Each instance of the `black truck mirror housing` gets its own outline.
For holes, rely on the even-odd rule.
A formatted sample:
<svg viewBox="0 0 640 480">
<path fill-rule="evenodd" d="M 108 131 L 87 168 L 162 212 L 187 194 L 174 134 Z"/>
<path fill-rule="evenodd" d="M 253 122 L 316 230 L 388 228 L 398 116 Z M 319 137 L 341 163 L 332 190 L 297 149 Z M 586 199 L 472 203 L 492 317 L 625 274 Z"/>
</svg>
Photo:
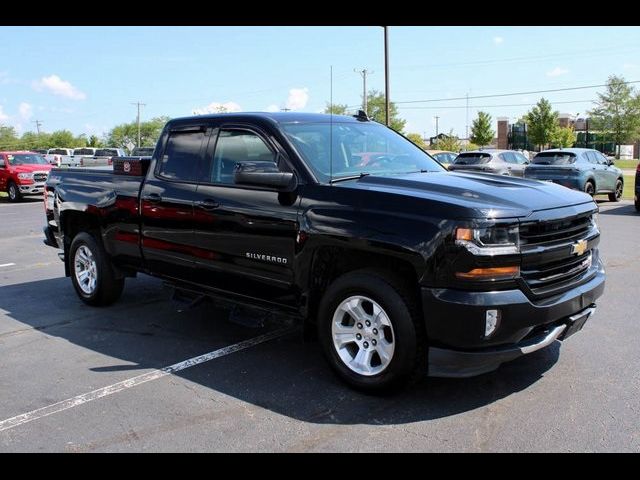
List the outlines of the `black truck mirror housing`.
<svg viewBox="0 0 640 480">
<path fill-rule="evenodd" d="M 251 162 L 236 163 L 234 171 L 234 180 L 236 184 L 273 188 L 279 191 L 294 191 L 298 183 L 293 173 L 280 171 L 275 163 L 266 161 L 257 161 Z"/>
</svg>

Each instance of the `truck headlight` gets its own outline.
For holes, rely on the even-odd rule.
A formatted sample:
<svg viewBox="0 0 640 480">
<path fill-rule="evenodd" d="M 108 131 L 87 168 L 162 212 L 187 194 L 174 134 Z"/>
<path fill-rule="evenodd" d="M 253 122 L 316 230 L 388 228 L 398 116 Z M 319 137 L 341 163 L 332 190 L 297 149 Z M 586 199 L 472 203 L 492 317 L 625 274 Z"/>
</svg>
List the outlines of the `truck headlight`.
<svg viewBox="0 0 640 480">
<path fill-rule="evenodd" d="M 32 173 L 28 173 L 24 172 L 26 173 L 18 173 L 17 175 L 19 179 L 24 180 L 29 180 L 33 179 L 33 175 Z"/>
<path fill-rule="evenodd" d="M 518 226 L 492 226 L 485 228 L 457 228 L 455 232 L 455 241 L 456 245 L 464 246 L 468 251 L 475 255 L 484 256 L 506 255 L 519 254 L 519 231 Z"/>
</svg>

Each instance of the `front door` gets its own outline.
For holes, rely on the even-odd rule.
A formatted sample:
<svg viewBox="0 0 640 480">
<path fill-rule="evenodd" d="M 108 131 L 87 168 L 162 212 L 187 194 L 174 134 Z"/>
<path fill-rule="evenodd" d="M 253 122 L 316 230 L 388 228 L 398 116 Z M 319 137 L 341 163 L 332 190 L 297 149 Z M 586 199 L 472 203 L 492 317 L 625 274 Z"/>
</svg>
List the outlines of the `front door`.
<svg viewBox="0 0 640 480">
<path fill-rule="evenodd" d="M 282 193 L 269 188 L 235 185 L 233 172 L 236 164 L 249 161 L 282 162 L 277 167 L 284 171 L 291 171 L 285 159 L 277 153 L 281 150 L 262 133 L 247 126 L 235 126 L 227 128 L 223 127 L 213 133 L 206 152 L 203 172 L 198 184 L 194 206 L 195 233 L 193 239 L 201 251 L 195 258 L 196 266 L 195 280 L 216 289 L 268 301 L 294 306 L 297 302 L 297 293 L 293 288 L 293 267 L 297 232 L 297 209 L 300 200 L 296 193 Z"/>
<path fill-rule="evenodd" d="M 152 272 L 179 279 L 191 278 L 194 266 L 194 252 L 191 248 L 194 216 L 193 205 L 195 198 L 197 173 L 202 157 L 207 132 L 204 127 L 193 125 L 169 131 L 163 141 L 163 149 L 159 152 L 154 168 L 149 170 L 141 194 L 142 251 L 145 264 Z"/>
</svg>

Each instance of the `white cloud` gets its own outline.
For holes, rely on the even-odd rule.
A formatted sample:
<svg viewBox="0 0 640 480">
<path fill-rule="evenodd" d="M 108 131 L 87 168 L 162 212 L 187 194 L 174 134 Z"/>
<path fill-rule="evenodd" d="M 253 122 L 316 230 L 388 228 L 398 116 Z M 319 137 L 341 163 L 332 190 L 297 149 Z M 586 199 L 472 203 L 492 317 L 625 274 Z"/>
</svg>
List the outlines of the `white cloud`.
<svg viewBox="0 0 640 480">
<path fill-rule="evenodd" d="M 197 115 L 201 115 L 213 113 L 234 112 L 239 112 L 243 110 L 240 105 L 232 101 L 222 103 L 218 102 L 213 102 L 208 105 L 204 107 L 196 108 L 193 109 L 193 114 Z"/>
<path fill-rule="evenodd" d="M 83 100 L 86 98 L 86 94 L 78 89 L 69 82 L 61 79 L 58 75 L 53 74 L 47 77 L 42 77 L 40 80 L 32 82 L 33 88 L 38 91 L 47 91 L 53 94 L 76 100 Z"/>
<path fill-rule="evenodd" d="M 1 72 L 0 73 L 0 85 L 8 84 L 11 83 L 15 83 L 15 80 L 11 78 L 7 72 L 3 71 Z"/>
<path fill-rule="evenodd" d="M 19 111 L 20 117 L 24 120 L 29 120 L 31 117 L 33 113 L 33 109 L 31 105 L 30 104 L 25 102 L 21 102 L 19 105 Z"/>
<path fill-rule="evenodd" d="M 268 106 L 265 109 L 266 112 L 275 112 L 279 111 L 279 109 L 278 105 L 272 104 Z"/>
<path fill-rule="evenodd" d="M 289 95 L 286 103 L 286 107 L 292 110 L 296 110 L 303 109 L 306 105 L 309 99 L 308 88 L 293 88 L 289 90 Z"/>
<path fill-rule="evenodd" d="M 499 45 L 503 43 L 504 42 L 504 38 L 500 36 L 496 36 L 492 38 L 495 45 Z"/>
<path fill-rule="evenodd" d="M 9 118 L 9 116 L 4 113 L 2 105 L 0 105 L 0 122 L 7 121 Z"/>
<path fill-rule="evenodd" d="M 556 67 L 545 74 L 549 77 L 555 77 L 563 75 L 568 73 L 569 71 L 568 69 L 560 67 Z"/>
</svg>

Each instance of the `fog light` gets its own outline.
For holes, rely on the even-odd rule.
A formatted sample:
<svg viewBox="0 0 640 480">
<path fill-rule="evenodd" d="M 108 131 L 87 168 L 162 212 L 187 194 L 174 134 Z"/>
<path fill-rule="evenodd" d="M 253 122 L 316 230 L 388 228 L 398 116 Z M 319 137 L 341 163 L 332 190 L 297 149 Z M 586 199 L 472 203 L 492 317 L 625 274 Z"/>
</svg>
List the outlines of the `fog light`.
<svg viewBox="0 0 640 480">
<path fill-rule="evenodd" d="M 489 337 L 497 328 L 500 322 L 500 310 L 486 310 L 485 331 L 485 337 Z"/>
</svg>

